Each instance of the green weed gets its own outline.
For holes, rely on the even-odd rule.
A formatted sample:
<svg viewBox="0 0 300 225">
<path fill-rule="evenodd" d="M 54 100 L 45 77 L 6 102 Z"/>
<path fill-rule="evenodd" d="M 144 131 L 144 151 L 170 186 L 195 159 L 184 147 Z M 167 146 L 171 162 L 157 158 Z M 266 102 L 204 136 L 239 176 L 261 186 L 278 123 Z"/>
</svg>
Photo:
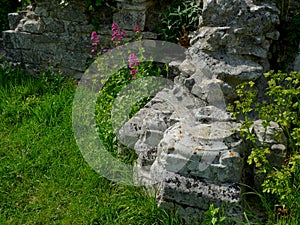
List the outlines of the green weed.
<svg viewBox="0 0 300 225">
<path fill-rule="evenodd" d="M 264 208 L 273 208 L 272 213 L 268 213 L 268 217 L 271 224 L 287 221 L 293 225 L 295 221 L 299 221 L 300 213 L 300 196 L 299 192 L 300 188 L 299 172 L 300 168 L 300 137 L 299 133 L 300 129 L 300 121 L 299 123 L 300 109 L 299 99 L 300 93 L 300 72 L 284 73 L 271 71 L 265 74 L 268 81 L 268 86 L 265 92 L 267 100 L 259 103 L 256 99 L 256 92 L 254 82 L 244 83 L 238 86 L 237 93 L 239 97 L 230 108 L 234 111 L 234 117 L 242 119 L 241 134 L 251 143 L 252 147 L 250 154 L 247 160 L 248 164 L 253 164 L 257 169 L 257 171 L 266 177 L 262 185 L 262 192 L 267 194 L 267 200 Z M 266 137 L 267 127 L 274 122 L 277 124 L 284 135 L 286 140 L 286 150 L 282 153 L 286 154 L 286 159 L 281 167 L 275 167 L 270 160 L 271 144 L 266 141 Z M 250 115 L 255 113 L 260 117 L 265 128 L 265 132 L 263 140 L 258 141 L 258 138 L 252 130 L 253 122 Z M 276 132 L 274 138 L 282 139 L 281 132 Z M 274 209 L 275 205 L 281 206 L 277 209 Z"/>
</svg>

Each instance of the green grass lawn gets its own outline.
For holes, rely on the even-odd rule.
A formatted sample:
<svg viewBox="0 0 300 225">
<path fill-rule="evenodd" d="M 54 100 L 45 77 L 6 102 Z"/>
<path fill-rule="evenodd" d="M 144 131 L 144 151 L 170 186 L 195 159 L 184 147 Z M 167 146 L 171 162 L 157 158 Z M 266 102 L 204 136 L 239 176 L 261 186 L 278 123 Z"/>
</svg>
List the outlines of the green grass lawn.
<svg viewBox="0 0 300 225">
<path fill-rule="evenodd" d="M 158 224 L 183 224 L 174 214 L 166 212 L 156 206 L 155 199 L 147 195 L 146 191 L 140 187 L 118 185 L 98 175 L 84 160 L 74 138 L 72 127 L 72 105 L 77 83 L 72 80 L 45 73 L 37 78 L 25 74 L 20 69 L 2 66 L 0 70 L 0 208 L 0 224 L 90 224 L 143 224 L 147 225 Z M 262 210 L 267 211 L 268 224 L 299 224 L 294 216 L 299 217 L 297 212 L 291 213 L 292 217 L 280 217 L 273 211 L 274 205 L 262 197 Z M 101 122 L 110 120 L 104 116 L 99 123 L 109 130 L 111 125 Z M 299 193 L 292 193 L 291 199 L 299 199 Z M 204 224 L 219 224 L 210 220 Z M 257 224 L 251 222 L 243 224 Z M 108 141 L 110 137 L 104 136 Z"/>
<path fill-rule="evenodd" d="M 73 135 L 71 115 L 73 97 L 76 88 L 73 81 L 63 81 L 59 76 L 43 76 L 38 79 L 26 75 L 16 68 L 1 68 L 0 73 L 0 158 L 1 162 L 0 171 L 0 224 L 112 224 L 177 224 L 175 217 L 157 208 L 154 198 L 149 197 L 142 188 L 117 185 L 100 176 L 92 170 L 84 160 L 77 146 Z"/>
</svg>

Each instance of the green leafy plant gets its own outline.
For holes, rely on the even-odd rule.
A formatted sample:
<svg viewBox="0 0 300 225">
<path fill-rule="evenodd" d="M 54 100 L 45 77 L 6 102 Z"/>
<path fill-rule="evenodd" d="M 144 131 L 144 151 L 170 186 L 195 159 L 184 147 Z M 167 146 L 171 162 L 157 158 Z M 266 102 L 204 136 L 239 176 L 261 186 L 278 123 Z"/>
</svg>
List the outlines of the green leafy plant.
<svg viewBox="0 0 300 225">
<path fill-rule="evenodd" d="M 167 41 L 174 42 L 178 42 L 183 35 L 183 29 L 187 31 L 187 32 L 191 32 L 197 30 L 199 25 L 199 17 L 201 13 L 201 7 L 202 1 L 196 1 L 192 0 L 184 1 L 176 0 L 173 4 L 166 9 L 162 14 L 161 24 L 161 28 L 160 32 L 162 36 L 162 39 Z"/>
<path fill-rule="evenodd" d="M 271 194 L 275 197 L 278 204 L 283 205 L 288 209 L 290 218 L 294 217 L 299 218 L 299 213 L 300 207 L 298 203 L 300 200 L 299 196 L 300 184 L 299 174 L 300 166 L 300 120 L 300 105 L 299 101 L 300 91 L 300 72 L 284 73 L 271 71 L 265 74 L 268 81 L 268 86 L 265 92 L 268 100 L 258 103 L 256 99 L 256 90 L 253 82 L 243 83 L 237 87 L 237 93 L 239 97 L 229 109 L 234 110 L 233 116 L 242 120 L 241 133 L 251 144 L 252 148 L 249 156 L 247 162 L 256 166 L 258 173 L 265 174 L 265 179 L 262 185 L 262 191 Z M 253 123 L 250 118 L 252 113 L 256 113 L 262 121 L 266 132 L 269 125 L 275 122 L 279 127 L 277 134 L 275 132 L 275 137 L 279 138 L 282 132 L 286 138 L 286 159 L 283 165 L 279 168 L 273 166 L 268 157 L 272 151 L 271 144 L 265 142 L 265 138 L 261 141 L 264 143 L 258 145 L 258 137 L 251 131 Z"/>
<path fill-rule="evenodd" d="M 114 60 L 110 49 L 106 49 L 98 46 L 99 38 L 95 32 L 92 33 L 92 42 L 93 47 L 92 52 L 96 57 L 102 55 L 99 59 L 95 61 L 98 69 L 103 74 L 102 81 L 104 85 L 99 93 L 96 109 L 96 123 L 99 135 L 104 145 L 114 156 L 118 156 L 121 148 L 129 151 L 121 151 L 127 154 L 119 155 L 124 161 L 133 163 L 135 159 L 135 155 L 134 151 L 130 151 L 125 147 L 119 145 L 113 124 L 120 126 L 143 107 L 153 96 L 148 96 L 135 103 L 132 95 L 137 96 L 141 96 L 149 90 L 160 88 L 151 82 L 151 77 L 154 76 L 158 77 L 166 75 L 167 70 L 155 65 L 151 60 L 144 63 L 143 47 L 140 46 L 135 52 L 122 52 L 122 46 L 125 45 L 124 38 L 126 35 L 126 31 L 120 30 L 117 24 L 113 22 L 112 27 L 113 32 L 112 37 L 113 45 L 119 57 L 123 58 L 121 69 L 113 74 L 106 70 L 107 65 L 110 65 Z M 112 111 L 115 100 L 119 97 L 118 94 L 133 81 L 140 82 L 138 80 L 147 77 L 150 79 L 143 79 L 143 82 L 139 86 L 139 92 L 124 94 L 120 97 L 123 104 L 118 104 L 119 111 L 114 114 L 114 118 L 112 118 Z M 136 26 L 134 28 L 137 40 L 141 40 L 140 28 Z M 123 113 L 129 105 L 132 106 L 131 111 L 127 113 Z M 120 65 L 111 65 L 111 67 L 118 66 Z M 106 53 L 105 56 L 101 54 Z M 104 77 L 110 77 L 107 79 Z"/>
<path fill-rule="evenodd" d="M 223 224 L 223 223 L 226 219 L 226 217 L 225 216 L 221 216 L 220 209 L 221 208 L 215 208 L 213 204 L 212 205 L 211 203 L 209 208 L 205 213 L 206 219 L 200 224 L 207 225 L 219 225 Z"/>
</svg>

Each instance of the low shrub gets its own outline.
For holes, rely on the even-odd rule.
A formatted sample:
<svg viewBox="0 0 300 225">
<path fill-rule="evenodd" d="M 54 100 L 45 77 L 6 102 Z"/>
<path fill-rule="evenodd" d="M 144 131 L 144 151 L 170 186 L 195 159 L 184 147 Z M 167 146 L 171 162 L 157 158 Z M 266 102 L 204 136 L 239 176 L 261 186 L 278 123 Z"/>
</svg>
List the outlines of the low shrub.
<svg viewBox="0 0 300 225">
<path fill-rule="evenodd" d="M 287 73 L 270 71 L 264 75 L 268 80 L 268 86 L 265 93 L 268 100 L 259 103 L 256 98 L 257 94 L 254 82 L 247 82 L 242 84 L 237 87 L 237 93 L 239 97 L 229 109 L 234 111 L 233 116 L 242 119 L 241 133 L 248 141 L 252 143 L 252 148 L 247 163 L 255 165 L 258 173 L 264 174 L 265 178 L 261 188 L 263 192 L 269 194 L 270 200 L 270 204 L 276 204 L 287 210 L 288 216 L 287 220 L 292 221 L 299 221 L 300 217 L 300 193 L 300 179 L 299 175 L 300 169 L 300 97 L 300 72 L 295 72 Z M 271 144 L 265 142 L 265 135 L 262 145 L 258 145 L 258 137 L 251 131 L 253 123 L 249 115 L 255 112 L 263 122 L 266 131 L 271 121 L 277 123 L 280 129 L 284 134 L 286 138 L 286 152 L 282 152 L 287 156 L 283 165 L 279 168 L 274 167 L 268 159 L 268 157 L 271 152 Z M 278 212 L 274 212 L 275 214 L 270 217 L 276 218 Z"/>
</svg>

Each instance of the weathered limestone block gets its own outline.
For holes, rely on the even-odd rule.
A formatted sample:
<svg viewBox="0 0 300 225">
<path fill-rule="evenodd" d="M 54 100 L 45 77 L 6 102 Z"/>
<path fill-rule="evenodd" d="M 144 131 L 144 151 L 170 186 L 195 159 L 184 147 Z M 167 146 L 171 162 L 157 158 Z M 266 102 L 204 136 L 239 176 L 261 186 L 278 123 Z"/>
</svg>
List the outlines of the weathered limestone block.
<svg viewBox="0 0 300 225">
<path fill-rule="evenodd" d="M 58 11 L 56 16 L 54 17 L 60 20 L 62 20 L 76 22 L 88 21 L 87 15 L 85 14 L 83 10 L 79 10 L 82 8 L 77 8 L 73 10 L 71 10 L 63 9 Z"/>
<path fill-rule="evenodd" d="M 266 2 L 255 2 L 251 0 L 203 0 L 203 11 L 201 21 L 201 25 L 213 27 L 222 27 L 225 25 L 232 27 L 242 25 L 242 22 L 247 22 L 251 27 L 244 26 L 240 26 L 246 30 L 253 30 L 252 26 L 256 27 L 253 31 L 258 30 L 266 29 L 263 27 L 270 26 L 274 22 L 279 22 L 279 11 L 274 3 Z M 275 12 L 276 15 L 270 15 Z"/>
<path fill-rule="evenodd" d="M 76 71 L 83 71 L 85 70 L 86 58 L 87 57 L 86 54 L 84 54 L 72 51 L 63 51 L 65 52 L 61 52 L 61 66 L 67 68 L 69 68 Z"/>
<path fill-rule="evenodd" d="M 131 119 L 120 129 L 119 134 L 119 141 L 123 142 L 121 143 L 133 149 L 140 136 L 143 134 L 142 128 L 143 120 L 143 115 L 147 115 L 147 111 L 145 109 L 141 109 L 138 114 Z"/>
<path fill-rule="evenodd" d="M 179 69 L 183 70 L 181 75 L 175 78 L 175 83 L 177 83 L 186 86 L 190 90 L 192 94 L 206 101 L 213 105 L 221 108 L 225 108 L 225 102 L 230 102 L 236 97 L 235 88 L 236 85 L 246 80 L 255 80 L 261 76 L 263 72 L 263 69 L 261 65 L 251 60 L 245 59 L 241 57 L 233 56 L 221 53 L 211 54 L 204 53 L 197 48 L 197 43 L 188 50 L 188 62 L 183 62 L 179 67 Z"/>
<path fill-rule="evenodd" d="M 218 121 L 224 122 L 233 120 L 232 119 L 231 114 L 214 106 L 213 106 L 209 105 L 211 106 L 202 107 L 194 110 L 195 118 L 197 122 L 208 123 L 212 123 Z"/>
<path fill-rule="evenodd" d="M 227 218 L 234 218 L 241 221 L 242 209 L 239 207 L 241 190 L 238 185 L 230 183 L 216 183 L 205 180 L 197 179 L 192 177 L 188 177 L 167 171 L 161 172 L 163 171 L 159 166 L 154 163 L 152 172 L 152 176 L 160 179 L 155 181 L 157 185 L 157 192 L 156 196 L 158 200 L 158 204 L 162 207 L 171 210 L 176 209 L 177 213 L 185 219 L 186 224 L 197 224 L 203 222 L 204 212 L 208 209 L 210 204 L 213 204 L 217 207 L 224 207 Z"/>
<path fill-rule="evenodd" d="M 159 144 L 158 149 L 157 163 L 161 165 L 164 170 L 180 174 L 184 176 L 191 176 L 219 182 L 228 182 L 237 183 L 241 181 L 242 162 L 243 160 L 240 156 L 246 148 L 242 145 L 242 141 L 233 136 L 232 130 L 237 128 L 235 124 L 230 122 L 215 122 L 211 124 L 200 124 L 192 126 L 185 126 L 181 123 L 177 123 L 166 131 L 163 138 Z"/>
<path fill-rule="evenodd" d="M 65 23 L 61 20 L 54 18 L 49 17 L 47 18 L 42 18 L 42 23 L 44 27 L 44 32 L 47 32 L 52 33 L 50 32 L 57 33 L 64 33 L 65 31 Z"/>
<path fill-rule="evenodd" d="M 172 89 L 165 89 L 157 94 L 152 100 L 120 129 L 119 134 L 119 139 L 122 144 L 134 149 L 138 156 L 136 164 L 137 181 L 147 186 L 151 183 L 150 168 L 157 156 L 157 147 L 163 138 L 164 132 L 170 127 L 176 123 L 193 114 L 192 109 L 196 107 L 204 106 L 206 103 L 190 94 L 183 88 L 175 85 Z M 189 117 L 190 121 L 194 118 Z"/>
<path fill-rule="evenodd" d="M 66 31 L 69 33 L 85 33 L 89 34 L 92 29 L 93 31 L 93 25 L 89 24 L 80 23 L 72 22 L 68 22 L 70 23 L 65 23 L 66 27 Z"/>
<path fill-rule="evenodd" d="M 49 15 L 49 13 L 47 9 L 43 7 L 38 6 L 36 7 L 35 8 L 34 12 L 35 12 L 37 16 L 42 17 L 48 17 Z"/>
<path fill-rule="evenodd" d="M 8 16 L 9 26 L 10 30 L 15 30 L 17 27 L 20 21 L 25 17 L 27 12 L 25 11 L 21 11 L 23 12 L 13 13 L 9 13 Z"/>
<path fill-rule="evenodd" d="M 240 189 L 238 185 L 232 184 L 220 184 L 211 182 L 204 180 L 198 180 L 191 177 L 182 176 L 178 174 L 167 171 L 163 174 L 161 173 L 162 169 L 159 168 L 159 165 L 154 164 L 152 172 L 153 175 L 162 186 L 158 186 L 158 196 L 160 201 L 169 200 L 184 206 L 185 205 L 201 209 L 205 209 L 209 208 L 209 205 L 213 203 L 217 206 L 221 207 L 224 202 L 233 203 L 239 203 L 240 199 Z"/>
<path fill-rule="evenodd" d="M 146 18 L 146 12 L 144 11 L 137 11 L 139 12 L 133 11 L 122 11 L 120 12 L 115 14 L 114 17 L 114 21 L 119 24 L 122 28 L 127 29 L 131 29 L 135 26 L 138 26 L 142 29 L 140 30 L 144 30 Z"/>
<path fill-rule="evenodd" d="M 11 62 L 22 62 L 23 57 L 22 56 L 22 51 L 20 50 L 16 50 L 14 51 L 8 56 L 6 52 L 5 55 L 5 59 Z"/>
<path fill-rule="evenodd" d="M 209 92 L 216 87 L 222 90 L 226 102 L 232 101 L 236 96 L 234 92 L 236 85 L 246 80 L 256 80 L 261 77 L 263 72 L 269 69 L 268 56 L 269 47 L 272 41 L 278 39 L 278 33 L 274 28 L 279 22 L 279 12 L 275 5 L 270 3 L 263 3 L 256 5 L 251 1 L 244 1 L 204 1 L 203 13 L 201 22 L 202 26 L 190 41 L 192 46 L 188 51 L 187 59 L 191 65 L 198 70 L 194 71 L 182 71 L 182 75 L 179 79 L 181 83 L 188 87 L 194 95 L 200 97 Z"/>
<path fill-rule="evenodd" d="M 122 29 L 133 30 L 134 26 L 139 26 L 143 32 L 144 28 L 145 29 L 148 12 L 148 9 L 152 6 L 154 2 L 150 0 L 129 1 L 127 0 L 118 0 L 118 7 L 119 11 L 118 12 L 114 14 L 114 21 L 117 22 Z"/>
<path fill-rule="evenodd" d="M 16 33 L 15 31 L 9 30 L 3 32 L 3 39 L 5 43 L 9 43 L 17 49 L 31 49 L 33 41 L 32 40 L 32 35 L 31 37 L 30 33 L 24 32 L 20 32 Z"/>
<path fill-rule="evenodd" d="M 281 129 L 280 129 L 279 125 L 274 122 L 271 121 L 269 125 L 265 128 L 262 120 L 256 120 L 258 121 L 254 121 L 253 128 L 252 126 L 253 131 L 256 135 L 258 137 L 258 141 L 257 145 L 261 146 L 262 145 L 265 143 L 270 144 L 278 144 L 279 142 L 283 143 L 285 142 L 285 138 L 283 134 Z"/>
<path fill-rule="evenodd" d="M 23 24 L 22 29 L 25 33 L 26 32 L 34 34 L 37 33 L 43 33 L 45 30 L 43 24 L 42 25 L 41 21 L 37 20 L 28 20 Z"/>
<path fill-rule="evenodd" d="M 198 46 L 196 47 L 206 52 L 225 52 L 225 54 L 242 56 L 244 58 L 253 58 L 254 61 L 258 61 L 257 58 L 261 59 L 259 62 L 263 67 L 265 71 L 269 69 L 269 65 L 267 61 L 269 48 L 273 40 L 278 40 L 279 33 L 275 30 L 275 26 L 279 24 L 279 11 L 275 5 L 271 3 L 255 3 L 249 0 L 242 0 L 238 1 L 230 0 L 228 1 L 204 1 L 203 13 L 201 19 L 202 26 L 196 36 L 191 42 L 191 44 L 198 42 Z"/>
<path fill-rule="evenodd" d="M 192 46 L 188 51 L 191 58 L 191 61 L 197 69 L 195 76 L 196 76 L 205 77 L 201 79 L 225 78 L 243 81 L 244 80 L 254 80 L 261 76 L 263 69 L 261 65 L 256 62 L 252 60 L 244 59 L 242 57 L 234 56 L 222 53 L 218 53 L 208 54 L 201 51 L 197 50 L 197 46 Z M 202 76 L 198 73 L 204 74 Z"/>
</svg>

